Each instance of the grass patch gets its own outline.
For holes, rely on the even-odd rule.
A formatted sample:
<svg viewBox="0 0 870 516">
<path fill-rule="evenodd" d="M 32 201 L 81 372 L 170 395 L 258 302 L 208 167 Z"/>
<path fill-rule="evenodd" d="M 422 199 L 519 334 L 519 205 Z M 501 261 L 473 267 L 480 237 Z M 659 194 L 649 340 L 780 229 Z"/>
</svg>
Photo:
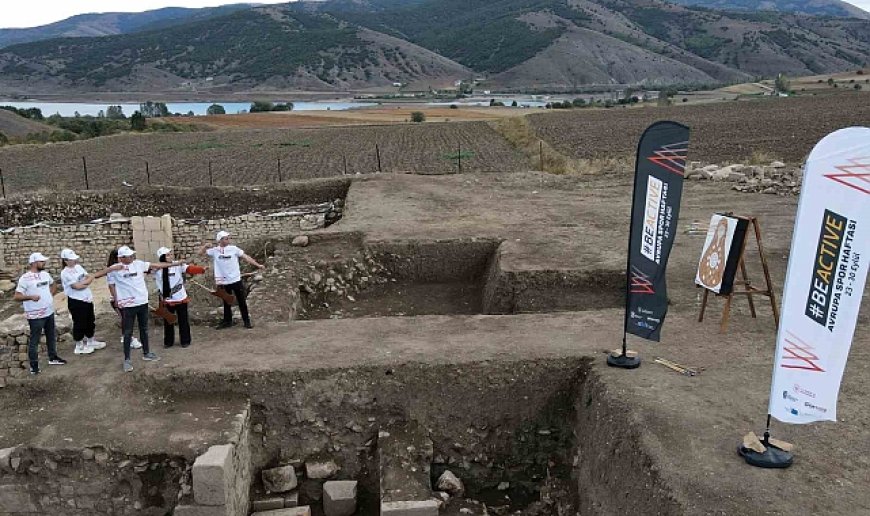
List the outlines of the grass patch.
<svg viewBox="0 0 870 516">
<path fill-rule="evenodd" d="M 459 159 L 466 160 L 471 159 L 475 157 L 475 152 L 468 150 L 462 150 L 458 152 L 453 152 L 447 153 L 442 156 L 443 159 L 453 161 L 458 161 Z"/>
<path fill-rule="evenodd" d="M 309 140 L 300 140 L 296 141 L 292 141 L 280 142 L 275 145 L 285 147 L 302 147 L 307 148 L 312 146 L 312 142 Z"/>
<path fill-rule="evenodd" d="M 750 156 L 747 165 L 769 165 L 775 161 L 782 161 L 780 158 L 767 151 L 757 150 L 754 150 Z"/>
</svg>

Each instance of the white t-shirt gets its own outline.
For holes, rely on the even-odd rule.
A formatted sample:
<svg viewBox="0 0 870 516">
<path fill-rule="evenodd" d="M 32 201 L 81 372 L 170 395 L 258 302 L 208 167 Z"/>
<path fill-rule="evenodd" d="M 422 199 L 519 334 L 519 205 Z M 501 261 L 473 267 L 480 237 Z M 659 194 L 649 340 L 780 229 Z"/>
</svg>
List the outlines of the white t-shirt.
<svg viewBox="0 0 870 516">
<path fill-rule="evenodd" d="M 119 308 L 126 308 L 139 306 L 148 303 L 148 291 L 145 279 L 145 274 L 150 270 L 150 263 L 139 260 L 135 260 L 120 270 L 110 272 L 107 276 L 107 284 L 115 286 L 116 294 L 115 304 Z"/>
<path fill-rule="evenodd" d="M 90 288 L 80 289 L 74 289 L 72 285 L 83 281 L 87 276 L 87 272 L 80 264 L 76 264 L 74 268 L 66 267 L 61 271 L 61 281 L 64 291 L 68 298 L 77 300 L 89 303 L 93 303 L 93 295 Z"/>
<path fill-rule="evenodd" d="M 187 297 L 187 293 L 184 284 L 184 275 L 188 268 L 188 264 L 172 267 L 165 269 L 159 269 L 154 272 L 154 277 L 157 288 L 163 299 L 163 273 L 169 273 L 169 284 L 171 295 L 166 301 L 170 303 L 178 303 L 184 301 Z"/>
<path fill-rule="evenodd" d="M 214 265 L 215 280 L 217 285 L 229 285 L 241 281 L 241 276 L 239 260 L 245 254 L 243 250 L 234 245 L 228 245 L 224 247 L 217 246 L 207 249 L 207 255 L 213 259 Z"/>
<path fill-rule="evenodd" d="M 39 295 L 40 297 L 39 301 L 27 301 L 23 302 L 23 307 L 26 319 L 39 319 L 51 316 L 54 312 L 53 298 L 50 288 L 54 281 L 50 274 L 44 271 L 36 273 L 28 272 L 21 276 L 19 279 L 16 291 L 26 296 Z"/>
</svg>

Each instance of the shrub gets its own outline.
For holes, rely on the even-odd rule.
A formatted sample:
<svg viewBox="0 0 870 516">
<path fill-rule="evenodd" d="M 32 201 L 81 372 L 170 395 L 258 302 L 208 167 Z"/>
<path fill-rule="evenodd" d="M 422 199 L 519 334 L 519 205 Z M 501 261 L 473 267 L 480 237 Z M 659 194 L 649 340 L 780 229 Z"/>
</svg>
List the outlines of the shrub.
<svg viewBox="0 0 870 516">
<path fill-rule="evenodd" d="M 516 100 L 513 100 L 511 104 L 511 107 L 518 107 L 518 104 Z"/>
<path fill-rule="evenodd" d="M 862 85 L 860 84 L 855 84 L 854 87 L 855 90 L 860 90 L 862 89 Z"/>
<path fill-rule="evenodd" d="M 131 129 L 135 131 L 143 131 L 146 127 L 146 123 L 144 115 L 140 111 L 136 111 L 130 116 Z"/>
<path fill-rule="evenodd" d="M 416 111 L 411 113 L 411 121 L 416 123 L 420 123 L 424 122 L 426 118 L 424 113 L 419 111 Z"/>
<path fill-rule="evenodd" d="M 580 98 L 576 98 L 572 101 L 572 105 L 575 107 L 582 107 L 586 105 L 586 101 L 584 99 Z"/>
<path fill-rule="evenodd" d="M 5 145 L 9 143 L 9 140 L 7 136 L 2 132 L 0 132 L 0 146 Z"/>
<path fill-rule="evenodd" d="M 458 106 L 456 104 L 452 104 L 448 107 L 451 109 L 458 109 Z"/>
<path fill-rule="evenodd" d="M 207 108 L 207 115 L 217 115 L 226 114 L 225 108 L 221 105 L 215 103 L 213 104 Z"/>
<path fill-rule="evenodd" d="M 256 101 L 251 104 L 249 111 L 250 113 L 261 112 L 269 112 L 273 110 L 274 106 L 271 102 L 265 101 Z"/>
</svg>

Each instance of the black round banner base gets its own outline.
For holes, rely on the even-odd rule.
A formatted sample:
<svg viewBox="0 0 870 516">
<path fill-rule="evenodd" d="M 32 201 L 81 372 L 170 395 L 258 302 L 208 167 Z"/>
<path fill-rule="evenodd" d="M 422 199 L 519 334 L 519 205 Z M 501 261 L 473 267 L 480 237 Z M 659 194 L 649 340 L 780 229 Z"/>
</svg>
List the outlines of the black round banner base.
<svg viewBox="0 0 870 516">
<path fill-rule="evenodd" d="M 741 445 L 738 449 L 738 452 L 745 460 L 750 465 L 762 468 L 779 468 L 777 469 L 787 468 L 793 464 L 793 455 L 789 452 L 767 443 L 765 452 L 761 453 Z"/>
<path fill-rule="evenodd" d="M 610 353 L 607 358 L 607 363 L 609 366 L 627 369 L 633 369 L 638 368 L 641 364 L 641 360 L 639 356 L 634 356 L 619 354 L 614 354 Z"/>
</svg>

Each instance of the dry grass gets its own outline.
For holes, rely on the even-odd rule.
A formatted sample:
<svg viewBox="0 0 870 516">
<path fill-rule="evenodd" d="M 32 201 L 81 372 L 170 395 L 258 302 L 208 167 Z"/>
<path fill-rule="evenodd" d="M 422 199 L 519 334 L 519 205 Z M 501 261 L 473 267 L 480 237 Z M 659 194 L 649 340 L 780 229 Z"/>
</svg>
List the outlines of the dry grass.
<svg viewBox="0 0 870 516">
<path fill-rule="evenodd" d="M 539 138 L 525 116 L 499 119 L 488 123 L 490 126 L 513 146 L 527 157 L 532 168 L 555 174 L 584 175 L 592 175 L 608 171 L 628 169 L 630 164 L 623 158 L 576 159 L 567 156 L 558 151 L 548 143 Z"/>
</svg>

